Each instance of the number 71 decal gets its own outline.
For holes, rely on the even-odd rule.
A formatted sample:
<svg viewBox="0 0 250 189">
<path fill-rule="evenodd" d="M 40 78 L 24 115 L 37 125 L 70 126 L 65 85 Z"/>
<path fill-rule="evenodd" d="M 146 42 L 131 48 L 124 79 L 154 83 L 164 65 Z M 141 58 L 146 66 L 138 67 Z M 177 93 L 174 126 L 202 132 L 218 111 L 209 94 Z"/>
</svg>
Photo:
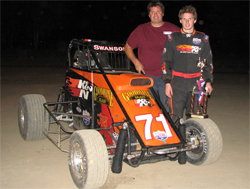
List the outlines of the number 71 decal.
<svg viewBox="0 0 250 189">
<path fill-rule="evenodd" d="M 151 130 L 153 118 L 152 114 L 143 114 L 145 115 L 141 115 L 135 116 L 135 120 L 136 122 L 141 121 L 145 121 L 144 131 L 145 135 L 145 139 L 148 140 L 152 140 L 152 137 Z M 156 138 L 160 140 L 163 140 L 159 135 L 163 135 L 161 134 L 164 133 L 165 137 L 163 137 L 165 141 L 165 138 L 166 139 L 173 136 L 171 132 L 168 124 L 163 114 L 159 114 L 159 116 L 155 118 L 157 122 L 161 122 L 165 131 L 166 132 L 158 131 L 153 133 L 154 135 L 158 135 Z"/>
</svg>

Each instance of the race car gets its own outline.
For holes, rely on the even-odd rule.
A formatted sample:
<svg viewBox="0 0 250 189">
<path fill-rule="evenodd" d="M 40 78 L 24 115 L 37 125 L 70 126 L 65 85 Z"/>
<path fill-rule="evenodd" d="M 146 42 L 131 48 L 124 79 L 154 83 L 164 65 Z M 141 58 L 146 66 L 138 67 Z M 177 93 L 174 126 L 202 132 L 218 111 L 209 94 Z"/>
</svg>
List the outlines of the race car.
<svg viewBox="0 0 250 189">
<path fill-rule="evenodd" d="M 68 68 L 66 72 L 65 83 L 61 88 L 57 100 L 53 102 L 47 102 L 44 96 L 39 94 L 30 94 L 22 96 L 19 102 L 18 113 L 18 121 L 20 134 L 24 140 L 39 140 L 47 137 L 52 143 L 62 151 L 68 153 L 68 164 L 73 181 L 78 188 L 97 188 L 103 186 L 107 180 L 110 167 L 113 173 L 121 173 L 123 162 L 133 167 L 137 167 L 142 164 L 168 160 L 176 160 L 181 164 L 188 162 L 195 165 L 208 165 L 218 160 L 222 151 L 222 137 L 218 126 L 206 115 L 207 99 L 197 108 L 204 108 L 204 111 L 195 111 L 193 99 L 190 118 L 185 121 L 180 118 L 173 123 L 172 116 L 167 112 L 153 88 L 153 80 L 149 77 L 135 72 L 131 67 L 131 63 L 124 51 L 124 44 L 105 41 L 86 39 L 74 39 L 69 42 L 68 53 Z M 197 93 L 193 90 L 192 98 Z"/>
</svg>

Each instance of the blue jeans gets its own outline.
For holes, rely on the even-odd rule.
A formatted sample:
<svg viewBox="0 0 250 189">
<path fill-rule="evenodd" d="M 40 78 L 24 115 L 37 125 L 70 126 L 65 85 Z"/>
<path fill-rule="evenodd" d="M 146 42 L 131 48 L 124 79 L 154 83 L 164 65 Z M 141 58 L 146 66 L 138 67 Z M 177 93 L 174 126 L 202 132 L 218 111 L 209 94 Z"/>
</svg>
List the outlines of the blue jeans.
<svg viewBox="0 0 250 189">
<path fill-rule="evenodd" d="M 159 96 L 161 102 L 167 111 L 168 112 L 170 112 L 170 108 L 168 104 L 168 99 L 165 93 L 165 84 L 161 78 L 162 77 L 149 76 L 151 75 L 144 74 L 147 76 L 152 78 L 154 82 L 153 88 L 158 96 Z"/>
</svg>

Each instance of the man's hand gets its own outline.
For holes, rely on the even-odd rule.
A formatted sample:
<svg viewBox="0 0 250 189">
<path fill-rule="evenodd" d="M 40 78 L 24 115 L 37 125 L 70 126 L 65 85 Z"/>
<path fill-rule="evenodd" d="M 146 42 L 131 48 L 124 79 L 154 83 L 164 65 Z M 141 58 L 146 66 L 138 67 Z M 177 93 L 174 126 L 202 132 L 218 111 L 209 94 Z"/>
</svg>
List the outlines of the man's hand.
<svg viewBox="0 0 250 189">
<path fill-rule="evenodd" d="M 133 63 L 135 65 L 135 69 L 136 69 L 138 73 L 142 73 L 145 74 L 144 67 L 141 62 L 137 59 L 134 53 L 132 48 L 126 43 L 125 48 L 125 52 L 128 57 Z"/>
<path fill-rule="evenodd" d="M 142 73 L 145 74 L 144 67 L 139 60 L 137 61 L 135 61 L 134 66 L 135 64 L 135 69 L 136 69 L 138 73 Z"/>
<path fill-rule="evenodd" d="M 207 91 L 210 96 L 213 90 L 213 88 L 210 82 L 206 83 L 206 91 Z"/>
<path fill-rule="evenodd" d="M 173 93 L 172 88 L 170 83 L 167 83 L 166 85 L 165 92 L 166 96 L 169 96 L 167 97 L 172 98 Z"/>
</svg>

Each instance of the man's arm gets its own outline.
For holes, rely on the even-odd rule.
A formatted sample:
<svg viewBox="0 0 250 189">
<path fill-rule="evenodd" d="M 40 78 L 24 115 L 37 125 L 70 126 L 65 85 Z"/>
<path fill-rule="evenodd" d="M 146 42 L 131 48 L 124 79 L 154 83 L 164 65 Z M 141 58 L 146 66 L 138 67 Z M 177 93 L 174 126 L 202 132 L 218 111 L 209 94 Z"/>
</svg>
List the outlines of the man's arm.
<svg viewBox="0 0 250 189">
<path fill-rule="evenodd" d="M 212 84 L 213 82 L 213 68 L 212 53 L 209 41 L 209 37 L 207 35 L 205 38 L 205 45 L 203 49 L 204 49 L 202 57 L 206 58 L 208 65 L 204 68 L 204 72 L 203 73 L 206 84 L 206 86 L 205 86 L 207 91 L 210 96 L 213 90 Z"/>
<path fill-rule="evenodd" d="M 173 92 L 171 84 L 172 78 L 172 69 L 173 55 L 173 51 L 170 43 L 167 38 L 163 51 L 162 58 L 162 69 L 163 73 L 162 77 L 161 77 L 166 85 L 165 90 L 165 94 L 170 98 L 172 98 Z"/>
<path fill-rule="evenodd" d="M 144 68 L 140 61 L 137 59 L 134 53 L 132 48 L 127 44 L 129 43 L 126 43 L 125 46 L 125 52 L 128 57 L 133 63 L 135 65 L 135 69 L 136 69 L 138 73 L 142 73 L 145 74 Z"/>
</svg>

